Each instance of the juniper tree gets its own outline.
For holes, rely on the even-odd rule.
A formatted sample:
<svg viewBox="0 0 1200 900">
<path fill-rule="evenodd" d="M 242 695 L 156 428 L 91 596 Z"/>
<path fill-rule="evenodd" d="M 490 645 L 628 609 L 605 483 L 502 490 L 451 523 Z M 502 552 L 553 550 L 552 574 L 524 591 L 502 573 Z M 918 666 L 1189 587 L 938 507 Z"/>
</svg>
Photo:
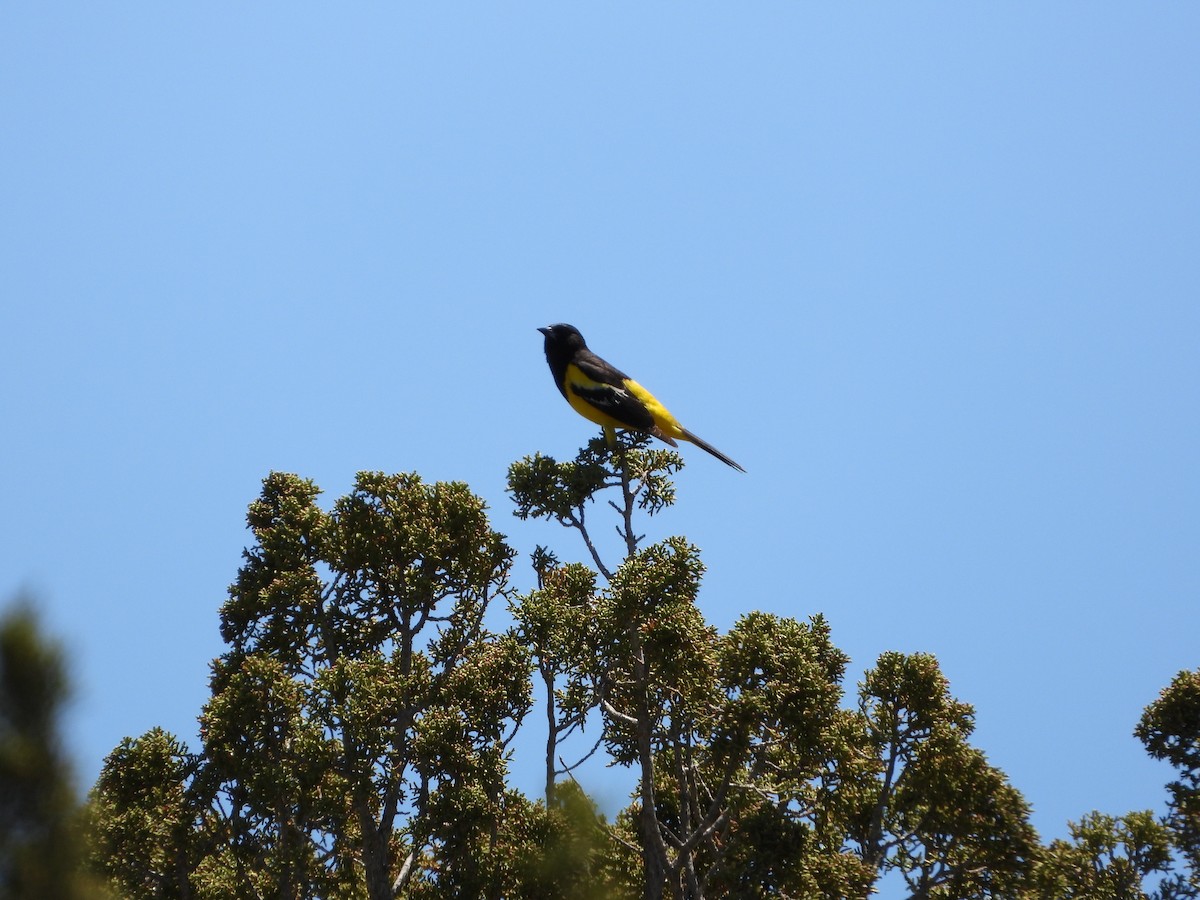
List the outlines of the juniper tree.
<svg viewBox="0 0 1200 900">
<path fill-rule="evenodd" d="M 629 896 L 689 898 L 724 896 L 865 896 L 887 871 L 903 871 L 917 896 L 1016 897 L 1038 847 L 1024 800 L 969 742 L 971 710 L 951 699 L 933 657 L 885 655 L 864 683 L 858 710 L 844 708 L 841 684 L 848 659 L 832 645 L 827 623 L 817 614 L 805 622 L 759 613 L 747 614 L 724 636 L 706 623 L 697 603 L 703 568 L 698 549 L 681 536 L 644 547 L 634 517 L 661 512 L 675 499 L 671 477 L 683 464 L 672 451 L 651 450 L 645 438 L 625 436 L 612 452 L 598 438 L 569 463 L 534 455 L 510 467 L 509 484 L 518 517 L 554 520 L 578 534 L 597 569 L 591 576 L 574 564 L 557 577 L 543 564 L 540 586 L 513 607 L 547 680 L 547 793 L 553 774 L 554 737 L 599 712 L 604 747 L 613 764 L 632 768 L 639 778 L 633 801 L 611 829 L 609 873 Z M 594 522 L 608 505 L 625 553 L 619 565 L 603 558 Z"/>
</svg>

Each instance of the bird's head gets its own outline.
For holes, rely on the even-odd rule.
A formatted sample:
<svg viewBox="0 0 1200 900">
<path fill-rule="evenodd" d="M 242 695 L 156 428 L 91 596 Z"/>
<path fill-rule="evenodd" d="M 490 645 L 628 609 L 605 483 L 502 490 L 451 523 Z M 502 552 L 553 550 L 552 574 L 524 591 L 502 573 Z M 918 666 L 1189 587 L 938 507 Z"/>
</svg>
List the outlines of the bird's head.
<svg viewBox="0 0 1200 900">
<path fill-rule="evenodd" d="M 568 356 L 577 350 L 586 348 L 586 344 L 582 335 L 574 326 L 563 323 L 559 323 L 537 329 L 545 336 L 545 348 L 548 356 L 552 353 Z"/>
</svg>

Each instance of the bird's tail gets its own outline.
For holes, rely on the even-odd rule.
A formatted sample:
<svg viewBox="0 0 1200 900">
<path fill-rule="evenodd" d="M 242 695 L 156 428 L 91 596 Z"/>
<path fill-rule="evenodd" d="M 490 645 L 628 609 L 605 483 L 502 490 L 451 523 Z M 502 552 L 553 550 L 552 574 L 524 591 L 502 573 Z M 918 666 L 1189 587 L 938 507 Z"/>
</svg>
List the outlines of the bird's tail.
<svg viewBox="0 0 1200 900">
<path fill-rule="evenodd" d="M 696 445 L 726 464 L 744 473 L 745 469 L 732 459 L 702 439 L 685 429 L 682 429 L 682 438 Z"/>
</svg>

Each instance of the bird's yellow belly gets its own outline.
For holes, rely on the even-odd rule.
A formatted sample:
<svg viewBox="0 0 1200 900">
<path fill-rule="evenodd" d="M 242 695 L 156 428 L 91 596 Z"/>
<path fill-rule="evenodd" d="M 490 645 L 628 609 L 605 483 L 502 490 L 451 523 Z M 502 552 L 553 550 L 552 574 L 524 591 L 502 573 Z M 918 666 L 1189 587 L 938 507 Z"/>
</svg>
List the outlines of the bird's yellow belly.
<svg viewBox="0 0 1200 900">
<path fill-rule="evenodd" d="M 608 429 L 635 427 L 606 413 L 570 388 L 573 383 L 585 388 L 612 388 L 608 385 L 603 385 L 589 378 L 572 364 L 567 370 L 567 400 L 574 410 L 585 418 Z M 644 429 L 668 438 L 680 438 L 683 434 L 683 428 L 670 412 L 646 389 L 631 379 L 624 379 L 622 386 L 652 417 L 656 431 Z"/>
<path fill-rule="evenodd" d="M 596 408 L 572 391 L 568 390 L 567 397 L 569 403 L 574 410 L 582 416 L 591 421 L 604 427 L 617 428 L 625 428 L 629 426 Z"/>
</svg>

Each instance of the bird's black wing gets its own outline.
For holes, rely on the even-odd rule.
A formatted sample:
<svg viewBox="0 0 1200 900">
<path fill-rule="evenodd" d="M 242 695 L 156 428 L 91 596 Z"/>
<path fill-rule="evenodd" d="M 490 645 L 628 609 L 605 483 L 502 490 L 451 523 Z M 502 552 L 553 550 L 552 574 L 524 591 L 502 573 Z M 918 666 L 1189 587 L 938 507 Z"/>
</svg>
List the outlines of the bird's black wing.
<svg viewBox="0 0 1200 900">
<path fill-rule="evenodd" d="M 584 375 L 591 380 L 623 389 L 625 381 L 630 379 L 627 375 L 597 355 L 586 349 L 582 349 L 575 354 L 570 361 L 577 366 Z"/>
<path fill-rule="evenodd" d="M 597 409 L 630 428 L 651 433 L 655 427 L 654 417 L 643 403 L 625 386 L 628 376 L 591 352 L 586 350 L 576 354 L 571 362 L 592 383 L 582 384 L 570 382 L 569 389 Z"/>
</svg>

